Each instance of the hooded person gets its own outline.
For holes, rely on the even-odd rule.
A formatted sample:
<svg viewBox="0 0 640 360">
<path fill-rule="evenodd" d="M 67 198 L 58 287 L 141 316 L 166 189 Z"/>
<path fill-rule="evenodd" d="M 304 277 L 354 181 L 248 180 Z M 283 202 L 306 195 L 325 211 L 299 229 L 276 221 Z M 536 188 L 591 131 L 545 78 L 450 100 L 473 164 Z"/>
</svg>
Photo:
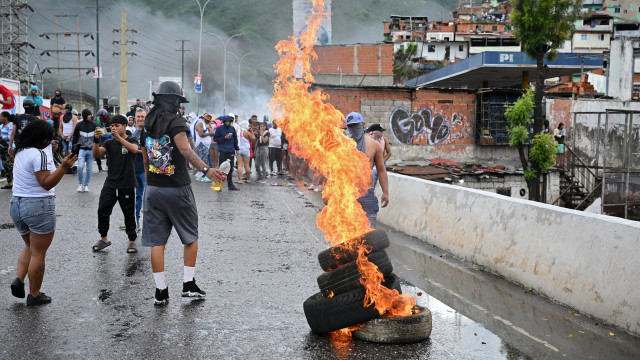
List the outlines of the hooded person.
<svg viewBox="0 0 640 360">
<path fill-rule="evenodd" d="M 94 158 L 92 153 L 95 131 L 99 126 L 93 119 L 93 115 L 89 109 L 85 109 L 81 111 L 82 120 L 78 121 L 73 134 L 72 143 L 75 144 L 79 144 L 80 148 L 77 165 L 78 169 L 77 173 L 78 177 L 78 192 L 88 192 L 91 178 Z"/>
<path fill-rule="evenodd" d="M 173 227 L 184 246 L 184 279 L 182 289 L 182 296 L 204 298 L 206 294 L 196 285 L 194 277 L 198 243 L 198 217 L 195 199 L 191 186 L 191 181 L 187 165 L 187 161 L 213 181 L 223 181 L 224 175 L 220 170 L 210 168 L 199 159 L 189 144 L 187 136 L 188 127 L 184 118 L 178 114 L 180 105 L 189 101 L 182 95 L 181 87 L 175 82 L 167 81 L 161 83 L 154 94 L 154 106 L 146 117 L 144 123 L 144 128 L 141 138 L 142 153 L 147 174 L 147 185 L 144 195 L 144 214 L 142 232 L 142 246 L 151 247 L 151 262 L 156 289 L 154 305 L 164 305 L 168 303 L 169 296 L 164 274 L 164 254 L 165 246 Z"/>
<path fill-rule="evenodd" d="M 239 148 L 238 139 L 236 129 L 232 125 L 234 121 L 234 118 L 230 116 L 223 116 L 221 120 L 223 124 L 216 129 L 214 136 L 214 140 L 217 144 L 219 156 L 218 163 L 221 164 L 228 159 L 232 165 L 234 164 L 234 156 L 238 154 Z M 232 166 L 230 172 L 227 174 L 228 190 L 239 190 L 233 183 L 233 166 Z"/>
<path fill-rule="evenodd" d="M 43 105 L 43 99 L 41 95 L 40 96 L 40 91 L 38 87 L 34 85 L 29 90 L 29 95 L 24 98 L 26 99 L 30 99 L 34 102 L 35 106 L 35 107 L 31 115 L 37 116 L 35 117 L 40 117 L 40 112 L 39 108 Z"/>
</svg>

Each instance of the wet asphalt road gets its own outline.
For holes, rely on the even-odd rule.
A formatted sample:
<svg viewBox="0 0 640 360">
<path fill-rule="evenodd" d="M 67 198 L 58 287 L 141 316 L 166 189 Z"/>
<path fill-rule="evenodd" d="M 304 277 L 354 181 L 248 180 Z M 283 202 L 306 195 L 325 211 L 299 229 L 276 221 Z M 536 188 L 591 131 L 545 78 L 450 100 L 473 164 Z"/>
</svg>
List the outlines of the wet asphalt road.
<svg viewBox="0 0 640 360">
<path fill-rule="evenodd" d="M 119 207 L 114 208 L 110 236 L 113 245 L 101 253 L 91 253 L 91 245 L 98 239 L 96 215 L 99 191 L 105 177 L 105 173 L 95 173 L 90 185 L 91 193 L 76 193 L 76 176 L 66 175 L 56 189 L 57 232 L 47 256 L 47 268 L 42 290 L 54 298 L 51 304 L 38 307 L 26 307 L 23 300 L 12 297 L 9 290 L 22 242 L 11 223 L 8 212 L 10 192 L 0 192 L 0 290 L 1 358 L 104 359 L 170 359 L 179 358 L 202 359 L 329 359 L 338 358 L 361 359 L 493 359 L 572 358 L 571 353 L 563 355 L 545 352 L 512 334 L 517 330 L 496 328 L 491 321 L 473 313 L 461 313 L 449 307 L 457 303 L 441 290 L 441 301 L 407 283 L 403 283 L 403 291 L 417 295 L 419 303 L 427 305 L 433 312 L 434 325 L 431 339 L 414 345 L 381 345 L 310 333 L 302 308 L 305 299 L 318 291 L 316 277 L 322 273 L 315 256 L 326 247 L 322 234 L 315 226 L 315 218 L 321 204 L 319 195 L 290 186 L 278 187 L 255 183 L 241 185 L 241 192 L 214 192 L 204 183 L 194 182 L 193 186 L 198 205 L 200 239 L 196 279 L 208 297 L 203 301 L 192 301 L 179 297 L 182 279 L 182 245 L 173 233 L 166 250 L 166 273 L 171 302 L 164 308 L 153 307 L 154 285 L 149 257 L 150 250 L 142 247 L 137 255 L 126 254 L 127 239 L 124 232 L 117 229 L 123 220 Z M 396 262 L 403 256 L 391 256 L 399 273 L 412 274 L 410 267 Z M 501 287 L 507 282 L 493 279 L 491 285 Z M 626 348 L 638 344 L 627 338 Z M 438 287 L 429 290 L 438 295 Z M 421 277 L 414 278 L 417 285 Z"/>
</svg>

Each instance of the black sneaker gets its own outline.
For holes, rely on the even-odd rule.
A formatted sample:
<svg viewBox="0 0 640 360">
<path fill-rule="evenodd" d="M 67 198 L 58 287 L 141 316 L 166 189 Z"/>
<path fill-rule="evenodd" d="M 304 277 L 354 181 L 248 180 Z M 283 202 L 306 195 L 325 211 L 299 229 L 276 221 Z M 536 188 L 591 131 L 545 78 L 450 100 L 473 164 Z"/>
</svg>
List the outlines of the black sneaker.
<svg viewBox="0 0 640 360">
<path fill-rule="evenodd" d="M 195 278 L 191 281 L 183 283 L 182 297 L 195 297 L 202 298 L 206 296 L 206 292 L 205 292 L 198 287 L 195 282 Z"/>
<path fill-rule="evenodd" d="M 239 191 L 240 189 L 238 187 L 234 186 L 230 186 L 227 188 L 231 191 Z"/>
<path fill-rule="evenodd" d="M 164 306 L 168 304 L 169 300 L 168 287 L 162 290 L 161 290 L 157 288 L 155 294 L 154 305 L 159 306 Z"/>
<path fill-rule="evenodd" d="M 24 284 L 19 278 L 15 278 L 12 282 L 10 288 L 11 286 L 11 291 L 12 295 L 18 298 L 24 298 L 25 296 Z"/>
<path fill-rule="evenodd" d="M 46 304 L 50 303 L 52 299 L 44 293 L 40 292 L 38 296 L 34 297 L 30 294 L 27 296 L 26 305 L 39 305 Z"/>
</svg>

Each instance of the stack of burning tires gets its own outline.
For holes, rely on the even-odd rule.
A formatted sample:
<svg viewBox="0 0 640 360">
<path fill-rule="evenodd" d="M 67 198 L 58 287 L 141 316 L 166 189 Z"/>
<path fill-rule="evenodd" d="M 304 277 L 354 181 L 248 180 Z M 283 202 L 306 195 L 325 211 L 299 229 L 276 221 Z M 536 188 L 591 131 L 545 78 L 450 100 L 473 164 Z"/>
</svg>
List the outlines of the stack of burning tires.
<svg viewBox="0 0 640 360">
<path fill-rule="evenodd" d="M 383 343 L 409 343 L 421 341 L 430 336 L 432 324 L 430 310 L 416 305 L 413 310 L 414 315 L 401 317 L 382 317 L 373 305 L 364 307 L 365 289 L 361 283 L 361 277 L 356 261 L 358 254 L 352 246 L 341 244 L 319 252 L 318 259 L 321 267 L 325 272 L 317 278 L 320 291 L 306 300 L 303 305 L 306 318 L 312 331 L 318 333 L 326 333 L 358 325 L 352 336 L 362 340 Z M 393 267 L 385 250 L 389 245 L 388 235 L 383 231 L 375 230 L 362 235 L 360 242 L 371 251 L 366 255 L 370 262 L 376 265 L 384 277 L 383 286 L 402 292 L 399 278 L 393 273 Z"/>
</svg>

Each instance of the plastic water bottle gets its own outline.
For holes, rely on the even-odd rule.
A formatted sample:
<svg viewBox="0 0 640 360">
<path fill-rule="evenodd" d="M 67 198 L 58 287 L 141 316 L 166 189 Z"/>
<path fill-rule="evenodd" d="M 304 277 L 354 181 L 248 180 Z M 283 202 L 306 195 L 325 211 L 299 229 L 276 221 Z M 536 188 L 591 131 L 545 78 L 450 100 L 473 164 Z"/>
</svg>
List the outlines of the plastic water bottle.
<svg viewBox="0 0 640 360">
<path fill-rule="evenodd" d="M 224 174 L 228 174 L 231 168 L 231 164 L 229 159 L 228 159 L 220 165 L 218 169 L 222 171 Z M 221 181 L 217 182 L 212 182 L 210 187 L 215 190 L 217 191 L 221 191 L 221 188 L 224 181 Z"/>
</svg>

